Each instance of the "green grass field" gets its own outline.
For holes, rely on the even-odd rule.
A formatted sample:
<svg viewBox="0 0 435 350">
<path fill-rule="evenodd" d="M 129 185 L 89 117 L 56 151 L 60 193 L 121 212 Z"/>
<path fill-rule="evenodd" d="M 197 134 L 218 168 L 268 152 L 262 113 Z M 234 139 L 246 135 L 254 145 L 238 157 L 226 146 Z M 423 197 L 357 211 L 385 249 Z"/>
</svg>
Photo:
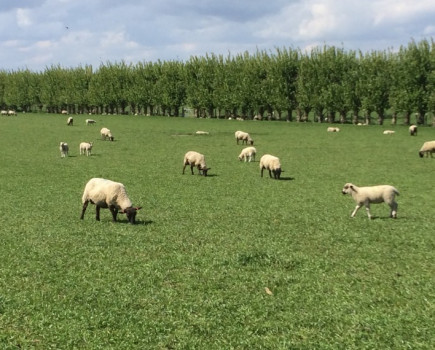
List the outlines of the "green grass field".
<svg viewBox="0 0 435 350">
<path fill-rule="evenodd" d="M 160 117 L 96 116 L 96 126 L 85 126 L 85 116 L 74 116 L 74 127 L 67 127 L 65 116 L 32 114 L 0 118 L 0 210 L 1 214 L 0 275 L 0 349 L 435 349 L 435 282 L 434 187 L 435 159 L 417 157 L 423 141 L 435 140 L 435 128 L 420 127 L 418 136 L 410 137 L 405 126 L 340 126 L 341 133 L 326 133 L 327 124 L 238 121 Z M 79 220 L 84 185 L 91 177 L 103 177 L 124 183 L 134 204 L 144 206 L 137 216 L 138 225 L 129 225 L 125 217 L 113 224 L 109 210 L 101 210 L 101 222 L 95 221 L 95 207 L 90 205 L 83 221 Z M 351 197 L 340 194 L 346 181 L 359 185 L 392 184 L 400 190 L 398 220 L 390 219 L 387 204 L 373 205 L 371 211 L 375 218 L 369 221 L 363 207 L 353 220 L 350 215 L 355 205 Z M 210 177 L 181 175 L 184 152 L 194 150 L 205 153 Z M 258 153 L 255 163 L 240 163 L 236 158 L 244 146 L 236 145 L 233 133 L 237 130 L 247 131 L 253 136 Z M 284 172 L 280 181 L 260 176 L 259 159 L 266 152 L 280 157 Z M 78 146 L 81 141 L 94 141 L 93 156 L 80 156 Z M 99 130 L 104 126 L 111 128 L 115 142 L 100 141 Z M 61 140 L 70 145 L 70 156 L 62 160 L 58 147 Z M 387 136 L 381 133 L 385 128 L 394 128 L 396 134 Z M 210 135 L 192 135 L 197 130 L 209 131 Z"/>
</svg>

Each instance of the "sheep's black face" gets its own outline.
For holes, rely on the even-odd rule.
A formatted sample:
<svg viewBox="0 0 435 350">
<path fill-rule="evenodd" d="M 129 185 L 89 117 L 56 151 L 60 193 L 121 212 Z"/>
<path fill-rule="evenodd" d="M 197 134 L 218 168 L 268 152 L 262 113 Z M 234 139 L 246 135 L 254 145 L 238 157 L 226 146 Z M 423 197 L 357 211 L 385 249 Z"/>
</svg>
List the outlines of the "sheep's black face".
<svg viewBox="0 0 435 350">
<path fill-rule="evenodd" d="M 276 169 L 274 172 L 274 178 L 276 179 L 280 179 L 280 176 L 282 171 L 279 167 L 279 169 Z"/>
<path fill-rule="evenodd" d="M 135 219 L 137 211 L 138 210 L 142 208 L 140 207 L 135 207 L 137 208 L 132 207 L 128 208 L 127 208 L 122 212 L 126 214 L 128 221 L 132 224 L 136 224 Z"/>
<path fill-rule="evenodd" d="M 421 158 L 423 158 L 424 154 L 423 152 L 419 152 L 420 159 Z"/>
</svg>

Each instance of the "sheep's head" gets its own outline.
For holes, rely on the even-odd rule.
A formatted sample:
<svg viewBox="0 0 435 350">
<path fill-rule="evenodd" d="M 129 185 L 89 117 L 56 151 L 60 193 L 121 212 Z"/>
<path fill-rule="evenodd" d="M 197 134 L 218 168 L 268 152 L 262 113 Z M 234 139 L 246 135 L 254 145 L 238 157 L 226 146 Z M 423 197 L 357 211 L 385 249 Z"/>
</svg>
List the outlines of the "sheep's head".
<svg viewBox="0 0 435 350">
<path fill-rule="evenodd" d="M 138 210 L 139 210 L 143 207 L 130 207 L 123 210 L 119 212 L 125 214 L 126 214 L 128 221 L 132 224 L 136 224 L 135 219 L 137 211 Z"/>
<path fill-rule="evenodd" d="M 420 151 L 419 154 L 420 158 L 423 158 L 424 154 L 424 152 Z"/>
<path fill-rule="evenodd" d="M 208 169 L 209 170 L 212 168 L 203 167 L 205 168 L 200 167 L 199 170 L 201 174 L 202 171 L 202 175 L 207 176 Z"/>
<path fill-rule="evenodd" d="M 273 170 L 274 178 L 276 179 L 280 179 L 280 177 L 282 170 L 281 168 L 276 168 L 278 169 Z"/>
<path fill-rule="evenodd" d="M 346 183 L 343 188 L 342 190 L 342 194 L 351 194 L 352 192 L 356 192 L 356 190 L 353 184 L 351 183 Z"/>
<path fill-rule="evenodd" d="M 253 145 L 254 144 L 254 140 L 250 139 L 248 139 L 248 143 L 249 141 L 250 145 Z"/>
</svg>

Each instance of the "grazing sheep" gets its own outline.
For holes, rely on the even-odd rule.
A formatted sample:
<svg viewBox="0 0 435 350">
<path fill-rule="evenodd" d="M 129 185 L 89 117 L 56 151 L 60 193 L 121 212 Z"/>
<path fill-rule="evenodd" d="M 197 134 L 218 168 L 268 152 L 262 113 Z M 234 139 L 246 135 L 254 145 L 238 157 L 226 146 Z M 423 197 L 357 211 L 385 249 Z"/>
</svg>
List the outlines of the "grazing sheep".
<svg viewBox="0 0 435 350">
<path fill-rule="evenodd" d="M 280 179 L 281 172 L 282 172 L 279 158 L 272 155 L 266 154 L 261 157 L 260 161 L 261 177 L 263 177 L 263 170 L 266 169 L 269 171 L 269 175 L 272 179 L 272 172 L 275 179 Z"/>
<path fill-rule="evenodd" d="M 109 180 L 100 178 L 93 178 L 86 183 L 82 199 L 83 206 L 80 218 L 82 220 L 89 202 L 96 205 L 96 220 L 100 222 L 100 208 L 108 208 L 111 212 L 114 222 L 117 221 L 117 214 L 120 213 L 126 214 L 128 221 L 132 224 L 136 224 L 135 219 L 137 211 L 142 207 L 133 207 L 123 184 Z"/>
<path fill-rule="evenodd" d="M 88 156 L 92 155 L 91 154 L 92 146 L 93 146 L 93 142 L 84 142 L 80 143 L 80 155 L 85 154 Z"/>
<path fill-rule="evenodd" d="M 4 110 L 1 110 L 0 113 L 0 115 L 8 115 L 8 111 Z"/>
<path fill-rule="evenodd" d="M 67 125 L 69 126 L 73 126 L 73 117 L 69 117 L 67 120 Z"/>
<path fill-rule="evenodd" d="M 411 125 L 409 128 L 409 132 L 411 136 L 416 136 L 417 134 L 417 126 L 415 125 Z"/>
<path fill-rule="evenodd" d="M 395 133 L 395 131 L 391 130 L 387 130 L 383 131 L 383 134 L 386 135 L 390 135 Z"/>
<path fill-rule="evenodd" d="M 193 169 L 193 167 L 197 166 L 200 176 L 202 172 L 202 175 L 207 176 L 207 171 L 211 169 L 212 168 L 207 168 L 204 155 L 194 151 L 190 151 L 185 154 L 183 162 L 183 169 L 182 174 L 184 174 L 186 166 L 190 164 L 192 176 L 194 174 Z"/>
<path fill-rule="evenodd" d="M 9 116 L 14 115 L 16 116 L 17 114 L 18 113 L 14 110 L 8 110 L 8 114 Z"/>
<path fill-rule="evenodd" d="M 244 160 L 245 162 L 249 161 L 250 163 L 253 159 L 255 162 L 256 148 L 251 146 L 243 149 L 238 157 L 238 158 L 240 161 Z"/>
<path fill-rule="evenodd" d="M 210 133 L 206 131 L 196 131 L 195 134 L 198 135 L 207 135 Z"/>
<path fill-rule="evenodd" d="M 108 128 L 103 127 L 100 131 L 102 139 L 103 140 L 109 139 L 110 141 L 114 141 L 114 138 L 111 132 Z"/>
<path fill-rule="evenodd" d="M 64 157 L 68 157 L 69 147 L 67 143 L 65 142 L 60 142 L 60 146 L 59 148 L 61 153 L 61 157 L 64 158 Z"/>
<path fill-rule="evenodd" d="M 425 141 L 419 152 L 419 156 L 422 158 L 426 153 L 426 157 L 429 157 L 429 153 L 432 158 L 435 151 L 435 141 L 427 141 L 426 143 Z"/>
<path fill-rule="evenodd" d="M 327 132 L 338 132 L 341 130 L 337 127 L 328 127 L 327 130 Z"/>
<path fill-rule="evenodd" d="M 395 195 L 399 195 L 398 191 L 395 187 L 388 185 L 382 185 L 366 187 L 358 187 L 351 183 L 346 183 L 342 190 L 342 194 L 350 194 L 353 198 L 357 204 L 354 210 L 351 215 L 351 218 L 355 216 L 360 207 L 365 206 L 368 217 L 370 220 L 372 217 L 370 211 L 370 203 L 380 203 L 384 202 L 388 204 L 391 209 L 390 213 L 390 217 L 397 218 L 397 211 L 398 205 L 395 201 Z"/>
<path fill-rule="evenodd" d="M 96 123 L 96 121 L 92 119 L 86 119 L 86 125 L 91 125 Z"/>
<path fill-rule="evenodd" d="M 254 143 L 253 139 L 251 137 L 248 133 L 241 131 L 236 131 L 235 133 L 236 143 L 239 144 L 239 140 L 243 141 L 242 142 L 242 144 L 248 144 L 248 141 L 250 145 L 253 145 Z"/>
<path fill-rule="evenodd" d="M 68 115 L 69 114 L 67 110 L 62 110 L 61 113 L 63 115 Z"/>
</svg>

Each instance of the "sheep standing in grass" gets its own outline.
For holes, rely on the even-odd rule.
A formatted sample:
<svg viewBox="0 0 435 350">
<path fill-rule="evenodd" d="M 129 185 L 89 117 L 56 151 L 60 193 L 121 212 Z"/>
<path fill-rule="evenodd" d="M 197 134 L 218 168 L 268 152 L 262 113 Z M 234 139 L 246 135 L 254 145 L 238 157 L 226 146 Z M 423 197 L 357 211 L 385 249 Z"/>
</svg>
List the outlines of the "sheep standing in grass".
<svg viewBox="0 0 435 350">
<path fill-rule="evenodd" d="M 207 168 L 204 155 L 194 151 L 190 151 L 185 154 L 183 162 L 183 169 L 182 174 L 184 174 L 186 166 L 190 164 L 191 170 L 191 174 L 194 175 L 193 168 L 196 166 L 200 175 L 201 175 L 202 172 L 202 175 L 207 176 L 207 171 L 211 169 L 212 168 Z"/>
<path fill-rule="evenodd" d="M 236 131 L 235 133 L 236 143 L 239 144 L 240 139 L 242 142 L 242 144 L 248 144 L 253 145 L 254 143 L 253 139 L 251 137 L 248 133 L 241 131 Z"/>
<path fill-rule="evenodd" d="M 269 175 L 272 179 L 272 172 L 275 179 L 280 179 L 281 172 L 282 172 L 279 158 L 269 154 L 266 154 L 261 157 L 260 161 L 261 177 L 263 177 L 263 170 L 266 169 L 269 171 Z"/>
<path fill-rule="evenodd" d="M 426 143 L 425 141 L 419 152 L 419 156 L 422 158 L 426 153 L 426 157 L 429 157 L 429 153 L 432 158 L 435 151 L 435 141 L 427 141 Z"/>
<path fill-rule="evenodd" d="M 327 132 L 338 132 L 341 130 L 337 127 L 328 127 L 327 130 Z"/>
<path fill-rule="evenodd" d="M 395 133 L 395 131 L 391 130 L 387 130 L 383 131 L 383 134 L 386 135 L 391 135 Z"/>
<path fill-rule="evenodd" d="M 243 149 L 238 157 L 238 158 L 241 162 L 243 160 L 246 162 L 250 162 L 253 160 L 255 161 L 256 150 L 255 147 L 250 146 Z"/>
<path fill-rule="evenodd" d="M 60 147 L 59 147 L 61 155 L 62 158 L 67 157 L 68 157 L 69 147 L 67 143 L 65 142 L 60 142 Z"/>
<path fill-rule="evenodd" d="M 417 126 L 415 125 L 411 125 L 409 128 L 409 132 L 411 136 L 416 136 L 417 134 Z"/>
<path fill-rule="evenodd" d="M 80 218 L 82 220 L 89 202 L 96 205 L 96 220 L 100 222 L 100 208 L 108 208 L 112 215 L 114 223 L 117 220 L 117 214 L 120 213 L 126 214 L 128 220 L 131 224 L 135 224 L 135 219 L 137 211 L 142 207 L 133 207 L 123 184 L 109 180 L 100 178 L 93 178 L 86 183 L 82 199 L 83 206 Z"/>
<path fill-rule="evenodd" d="M 63 115 L 68 115 L 69 114 L 67 110 L 62 110 L 61 113 Z"/>
<path fill-rule="evenodd" d="M 102 140 L 106 140 L 107 139 L 111 141 L 114 141 L 114 138 L 111 132 L 108 128 L 103 127 L 100 132 L 101 134 Z"/>
<path fill-rule="evenodd" d="M 92 119 L 86 119 L 85 121 L 86 125 L 91 125 L 96 124 L 96 121 Z"/>
<path fill-rule="evenodd" d="M 91 151 L 93 146 L 93 142 L 84 142 L 80 143 L 80 155 L 85 154 L 88 156 L 92 155 L 91 154 Z"/>
<path fill-rule="evenodd" d="M 390 213 L 390 217 L 397 218 L 397 211 L 398 205 L 395 200 L 395 196 L 399 194 L 398 190 L 394 187 L 390 185 L 382 185 L 366 187 L 359 187 L 351 183 L 346 183 L 342 190 L 342 194 L 350 194 L 353 198 L 357 204 L 353 212 L 352 211 L 351 217 L 354 217 L 359 209 L 364 205 L 369 219 L 373 218 L 370 212 L 370 203 L 380 203 L 384 202 L 388 204 L 391 209 Z"/>
<path fill-rule="evenodd" d="M 73 126 L 73 117 L 68 117 L 67 121 L 67 125 L 69 126 Z"/>
</svg>

